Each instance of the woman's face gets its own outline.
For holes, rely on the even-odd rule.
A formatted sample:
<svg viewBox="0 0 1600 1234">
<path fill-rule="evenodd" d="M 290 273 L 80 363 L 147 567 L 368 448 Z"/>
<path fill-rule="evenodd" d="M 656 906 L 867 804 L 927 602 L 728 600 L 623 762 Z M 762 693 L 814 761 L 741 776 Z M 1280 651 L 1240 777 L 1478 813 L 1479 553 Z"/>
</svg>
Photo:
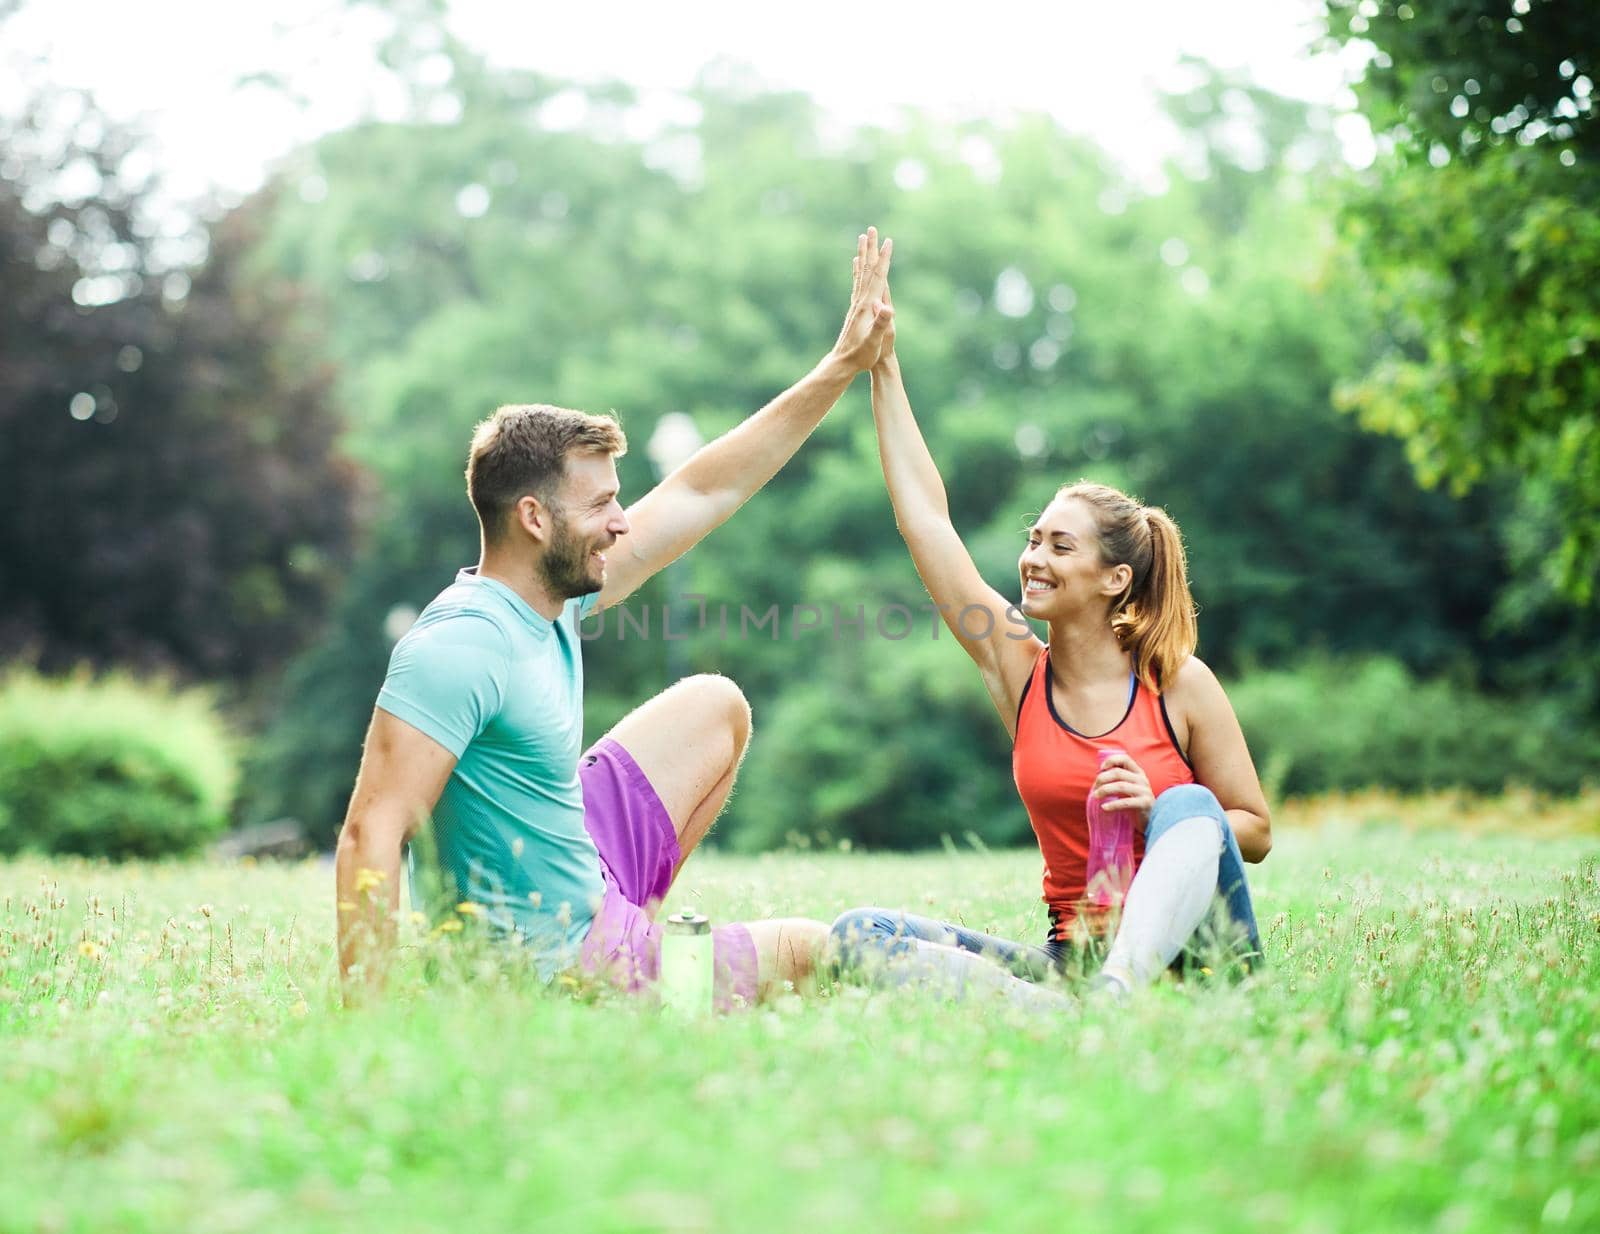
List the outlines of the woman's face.
<svg viewBox="0 0 1600 1234">
<path fill-rule="evenodd" d="M 1101 561 L 1098 533 L 1091 508 L 1080 499 L 1057 499 L 1050 503 L 1027 533 L 1027 543 L 1018 561 L 1022 590 L 1021 611 L 1028 617 L 1046 621 L 1105 608 L 1124 591 L 1132 574 L 1128 565 L 1106 566 Z"/>
</svg>

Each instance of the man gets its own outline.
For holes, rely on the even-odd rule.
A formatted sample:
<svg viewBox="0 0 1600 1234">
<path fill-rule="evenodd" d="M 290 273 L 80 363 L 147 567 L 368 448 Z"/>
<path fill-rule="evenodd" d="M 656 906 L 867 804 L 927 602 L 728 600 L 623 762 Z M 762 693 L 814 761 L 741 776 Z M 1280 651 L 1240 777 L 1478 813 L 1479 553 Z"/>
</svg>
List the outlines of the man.
<svg viewBox="0 0 1600 1234">
<path fill-rule="evenodd" d="M 396 647 L 377 704 L 336 856 L 340 963 L 348 994 L 382 981 L 392 941 L 403 847 L 431 817 L 439 872 L 451 897 L 479 905 L 493 926 L 519 933 L 545 976 L 576 963 L 633 987 L 656 975 L 660 937 L 652 916 L 688 855 L 706 834 L 728 797 L 751 732 L 750 708 L 736 685 L 715 674 L 686 678 L 637 708 L 580 758 L 583 672 L 576 626 L 581 617 L 618 603 L 727 519 L 791 457 L 858 374 L 871 368 L 882 350 L 892 313 L 884 302 L 891 246 L 872 231 L 858 241 L 851 301 L 837 342 L 811 373 L 728 433 L 707 445 L 624 512 L 614 462 L 627 445 L 615 420 L 547 406 L 504 406 L 474 433 L 467 469 L 468 493 L 482 526 L 481 558 L 433 601 Z M 785 919 L 724 926 L 713 935 L 718 1001 L 748 1000 L 807 978 L 827 935 L 825 923 Z"/>
</svg>

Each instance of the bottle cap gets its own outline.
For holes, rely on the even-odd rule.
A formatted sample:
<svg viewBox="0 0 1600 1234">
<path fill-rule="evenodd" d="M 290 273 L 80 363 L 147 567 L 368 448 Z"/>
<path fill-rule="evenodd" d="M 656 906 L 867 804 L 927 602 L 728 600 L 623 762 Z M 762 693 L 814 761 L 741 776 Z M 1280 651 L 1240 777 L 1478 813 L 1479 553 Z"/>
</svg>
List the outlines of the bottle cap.
<svg viewBox="0 0 1600 1234">
<path fill-rule="evenodd" d="M 709 921 L 706 916 L 688 909 L 668 917 L 665 923 L 666 933 L 693 935 L 710 933 Z"/>
</svg>

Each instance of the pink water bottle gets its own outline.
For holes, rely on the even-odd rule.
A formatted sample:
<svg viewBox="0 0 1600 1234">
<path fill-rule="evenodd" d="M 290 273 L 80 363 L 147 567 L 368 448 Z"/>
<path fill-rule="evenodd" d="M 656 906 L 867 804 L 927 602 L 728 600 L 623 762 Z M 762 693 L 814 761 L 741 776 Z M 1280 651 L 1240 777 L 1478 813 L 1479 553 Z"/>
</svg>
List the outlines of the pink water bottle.
<svg viewBox="0 0 1600 1234">
<path fill-rule="evenodd" d="M 1107 909 L 1120 907 L 1133 876 L 1133 818 L 1130 812 L 1118 810 L 1105 811 L 1101 799 L 1090 796 L 1086 804 L 1089 844 L 1087 871 L 1086 898 L 1093 907 Z M 1097 752 L 1097 775 L 1109 757 L 1127 754 L 1123 749 L 1105 748 Z"/>
</svg>

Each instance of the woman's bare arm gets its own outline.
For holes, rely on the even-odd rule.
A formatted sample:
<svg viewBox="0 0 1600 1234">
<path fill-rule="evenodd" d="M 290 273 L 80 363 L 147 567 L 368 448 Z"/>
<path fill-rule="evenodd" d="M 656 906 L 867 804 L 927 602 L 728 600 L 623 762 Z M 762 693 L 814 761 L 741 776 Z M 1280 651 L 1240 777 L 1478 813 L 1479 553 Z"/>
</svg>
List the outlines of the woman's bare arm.
<svg viewBox="0 0 1600 1234">
<path fill-rule="evenodd" d="M 1181 737 L 1186 735 L 1187 755 L 1199 783 L 1212 790 L 1227 814 L 1244 860 L 1260 863 L 1272 848 L 1270 812 L 1243 733 L 1227 695 L 1213 672 L 1199 658 L 1191 657 L 1178 670 L 1166 692 L 1168 708 Z"/>
<path fill-rule="evenodd" d="M 985 582 L 951 521 L 945 487 L 913 414 L 896 357 L 892 351 L 872 370 L 872 403 L 882 466 L 899 528 L 923 582 L 949 628 L 979 668 L 990 695 L 1006 727 L 1013 735 L 1020 696 L 1042 644 L 1015 606 Z"/>
</svg>

